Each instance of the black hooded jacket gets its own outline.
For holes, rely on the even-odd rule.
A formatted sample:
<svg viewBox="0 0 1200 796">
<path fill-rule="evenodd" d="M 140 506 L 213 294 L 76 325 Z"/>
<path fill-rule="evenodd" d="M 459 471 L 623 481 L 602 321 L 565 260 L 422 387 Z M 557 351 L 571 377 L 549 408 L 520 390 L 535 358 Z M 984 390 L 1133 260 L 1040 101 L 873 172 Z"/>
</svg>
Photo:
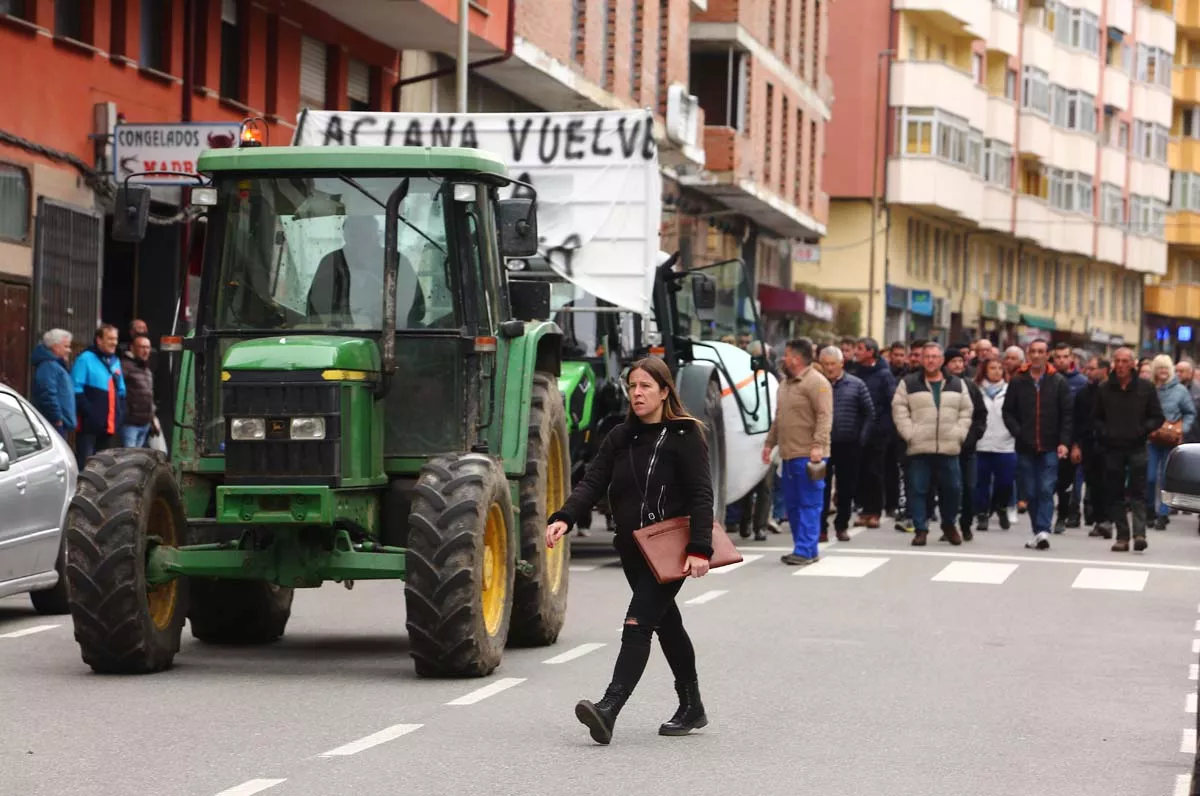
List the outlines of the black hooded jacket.
<svg viewBox="0 0 1200 796">
<path fill-rule="evenodd" d="M 1127 386 L 1122 386 L 1115 372 L 1100 386 L 1096 395 L 1092 418 L 1094 435 L 1106 450 L 1128 450 L 1140 448 L 1146 444 L 1149 434 L 1161 426 L 1165 421 L 1155 386 L 1150 381 L 1134 376 Z"/>
<path fill-rule="evenodd" d="M 691 539 L 686 552 L 707 558 L 712 557 L 713 496 L 708 447 L 703 428 L 692 420 L 670 420 L 657 424 L 645 424 L 631 417 L 607 435 L 595 458 L 562 507 L 548 518 L 548 522 L 563 521 L 572 529 L 607 494 L 616 530 L 615 545 L 632 543 L 632 531 L 665 520 L 685 516 L 690 516 Z"/>
</svg>

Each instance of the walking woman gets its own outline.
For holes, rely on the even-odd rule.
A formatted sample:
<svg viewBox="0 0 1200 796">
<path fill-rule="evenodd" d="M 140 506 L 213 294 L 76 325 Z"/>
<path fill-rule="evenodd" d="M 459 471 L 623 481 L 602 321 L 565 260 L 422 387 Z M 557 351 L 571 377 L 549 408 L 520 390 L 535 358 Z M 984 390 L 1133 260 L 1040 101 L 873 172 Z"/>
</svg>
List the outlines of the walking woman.
<svg viewBox="0 0 1200 796">
<path fill-rule="evenodd" d="M 1196 419 L 1196 407 L 1187 388 L 1178 381 L 1173 363 L 1169 356 L 1161 353 L 1151 361 L 1152 380 L 1156 387 L 1159 401 L 1166 424 L 1151 436 L 1148 446 L 1147 485 L 1147 506 L 1152 519 L 1147 524 L 1157 530 L 1166 530 L 1169 519 L 1170 508 L 1160 502 L 1160 486 L 1165 470 L 1166 460 L 1171 450 L 1189 434 Z M 1173 427 L 1173 432 L 1165 433 L 1167 423 Z"/>
<path fill-rule="evenodd" d="M 977 481 L 974 505 L 983 510 L 978 513 L 976 531 L 987 531 L 990 513 L 995 511 L 1002 531 L 1010 528 L 1009 508 L 1015 477 L 1017 462 L 1014 438 L 1004 423 L 1002 411 L 1008 388 L 1004 365 L 1000 360 L 991 359 L 976 374 L 976 381 L 981 390 L 987 411 L 986 429 L 977 445 Z"/>
<path fill-rule="evenodd" d="M 561 509 L 550 516 L 545 540 L 550 548 L 591 511 L 600 498 L 608 494 L 616 532 L 613 543 L 632 591 L 612 679 L 601 701 L 579 701 L 575 713 L 597 743 L 609 744 L 617 716 L 640 680 L 650 655 L 652 634 L 657 632 L 661 647 L 674 676 L 680 706 L 673 717 L 658 729 L 661 735 L 685 735 L 708 724 L 700 696 L 694 650 L 675 600 L 686 576 L 701 577 L 707 574 L 712 553 L 713 497 L 705 427 L 685 411 L 665 361 L 652 357 L 634 363 L 627 378 L 631 408 L 627 421 L 609 433 L 592 463 Z M 690 540 L 679 580 L 659 584 L 632 535 L 635 530 L 661 521 L 684 516 L 690 517 Z"/>
</svg>

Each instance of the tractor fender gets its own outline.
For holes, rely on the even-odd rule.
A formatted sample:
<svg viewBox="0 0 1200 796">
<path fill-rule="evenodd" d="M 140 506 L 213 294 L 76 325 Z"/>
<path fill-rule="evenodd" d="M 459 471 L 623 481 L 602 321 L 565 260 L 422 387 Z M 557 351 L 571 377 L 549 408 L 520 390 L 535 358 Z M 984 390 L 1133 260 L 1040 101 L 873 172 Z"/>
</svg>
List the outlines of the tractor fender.
<svg viewBox="0 0 1200 796">
<path fill-rule="evenodd" d="M 524 334 L 509 341 L 507 350 L 506 377 L 502 418 L 504 427 L 500 454 L 503 460 L 506 475 L 516 477 L 524 475 L 531 399 L 534 372 L 544 372 L 556 378 L 561 374 L 561 349 L 562 331 L 555 323 L 547 321 L 526 322 Z"/>
</svg>

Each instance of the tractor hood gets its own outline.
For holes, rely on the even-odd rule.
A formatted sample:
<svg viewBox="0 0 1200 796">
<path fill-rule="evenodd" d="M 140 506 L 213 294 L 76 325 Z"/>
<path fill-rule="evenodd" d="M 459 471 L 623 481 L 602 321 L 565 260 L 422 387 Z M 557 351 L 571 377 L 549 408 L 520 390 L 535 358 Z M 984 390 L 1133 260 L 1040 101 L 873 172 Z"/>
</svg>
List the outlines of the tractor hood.
<svg viewBox="0 0 1200 796">
<path fill-rule="evenodd" d="M 267 370 L 272 371 L 333 370 L 378 373 L 381 367 L 380 353 L 375 342 L 367 339 L 321 335 L 286 335 L 245 341 L 233 345 L 225 355 L 223 369 L 227 371 Z"/>
</svg>

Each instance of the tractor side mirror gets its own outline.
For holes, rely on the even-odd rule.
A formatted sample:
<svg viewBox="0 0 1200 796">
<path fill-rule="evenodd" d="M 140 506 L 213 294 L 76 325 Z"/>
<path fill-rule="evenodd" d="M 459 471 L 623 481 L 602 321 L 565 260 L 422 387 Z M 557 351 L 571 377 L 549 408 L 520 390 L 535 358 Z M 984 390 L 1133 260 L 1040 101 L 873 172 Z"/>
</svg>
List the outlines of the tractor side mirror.
<svg viewBox="0 0 1200 796">
<path fill-rule="evenodd" d="M 523 321 L 535 321 L 548 319 L 551 315 L 551 286 L 548 281 L 540 280 L 514 280 L 509 282 L 509 297 L 512 314 L 514 318 Z"/>
<path fill-rule="evenodd" d="M 112 232 L 113 239 L 121 242 L 140 243 L 145 237 L 149 213 L 150 189 L 145 186 L 132 186 L 126 183 L 117 189 L 114 205 Z"/>
<path fill-rule="evenodd" d="M 764 355 L 751 355 L 751 369 L 755 372 L 766 370 L 767 363 Z"/>
<path fill-rule="evenodd" d="M 715 281 L 706 275 L 700 274 L 695 274 L 692 279 L 693 306 L 698 310 L 711 310 L 716 308 L 717 302 L 717 291 Z"/>
<path fill-rule="evenodd" d="M 532 257 L 537 254 L 538 238 L 536 212 L 536 207 L 533 199 L 521 197 L 498 200 L 496 207 L 500 255 L 505 258 L 515 258 Z"/>
<path fill-rule="evenodd" d="M 1161 501 L 1169 507 L 1189 511 L 1200 511 L 1200 443 L 1190 443 L 1177 446 L 1168 454 L 1161 490 Z"/>
</svg>

